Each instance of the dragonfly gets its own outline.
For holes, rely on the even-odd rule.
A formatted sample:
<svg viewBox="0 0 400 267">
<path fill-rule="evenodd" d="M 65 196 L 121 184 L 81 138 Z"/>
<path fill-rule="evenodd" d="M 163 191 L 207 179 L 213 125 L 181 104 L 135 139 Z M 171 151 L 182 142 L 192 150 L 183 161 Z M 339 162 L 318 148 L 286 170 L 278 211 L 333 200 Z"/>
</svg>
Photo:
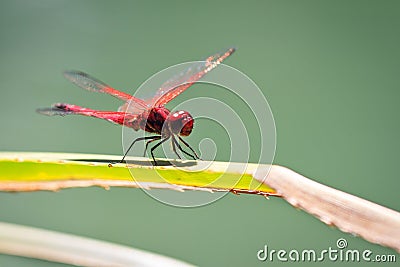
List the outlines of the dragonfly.
<svg viewBox="0 0 400 267">
<path fill-rule="evenodd" d="M 209 72 L 215 68 L 228 57 L 234 53 L 235 48 L 230 48 L 222 52 L 217 53 L 208 57 L 203 61 L 192 63 L 186 70 L 162 84 L 154 96 L 149 99 L 141 99 L 113 88 L 105 83 L 81 71 L 64 71 L 64 77 L 71 82 L 81 88 L 89 91 L 108 94 L 125 102 L 117 111 L 108 111 L 96 110 L 66 103 L 57 103 L 47 108 L 41 108 L 37 109 L 38 113 L 50 116 L 80 115 L 102 119 L 117 124 L 131 128 L 136 131 L 142 130 L 153 135 L 139 137 L 132 141 L 130 145 L 120 161 L 122 163 L 136 142 L 142 141 L 146 141 L 145 145 L 144 156 L 150 144 L 156 141 L 159 141 L 149 150 L 154 164 L 157 165 L 153 152 L 157 148 L 168 140 L 172 139 L 172 149 L 179 159 L 182 157 L 177 153 L 177 148 L 184 154 L 194 160 L 201 159 L 193 148 L 182 138 L 190 135 L 193 129 L 194 123 L 194 119 L 189 112 L 182 110 L 172 112 L 164 106 L 178 96 Z M 191 151 L 188 152 L 182 147 L 181 143 Z"/>
</svg>

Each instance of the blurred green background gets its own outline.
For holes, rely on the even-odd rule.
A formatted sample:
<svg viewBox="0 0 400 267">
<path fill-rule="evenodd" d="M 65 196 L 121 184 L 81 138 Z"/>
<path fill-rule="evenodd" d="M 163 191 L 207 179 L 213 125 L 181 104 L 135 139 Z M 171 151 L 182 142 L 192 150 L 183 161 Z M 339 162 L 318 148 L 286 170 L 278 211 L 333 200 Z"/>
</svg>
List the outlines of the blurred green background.
<svg viewBox="0 0 400 267">
<path fill-rule="evenodd" d="M 43 151 L 121 154 L 121 128 L 99 120 L 77 117 L 49 118 L 35 114 L 34 109 L 60 101 L 113 110 L 120 104 L 115 99 L 82 91 L 67 82 L 61 75 L 62 70 L 73 68 L 84 70 L 118 88 L 133 90 L 154 73 L 170 65 L 190 60 L 198 60 L 225 47 L 236 46 L 239 50 L 226 62 L 247 74 L 259 85 L 269 102 L 276 120 L 277 136 L 276 164 L 287 166 L 315 180 L 400 211 L 398 170 L 399 134 L 400 6 L 400 1 L 244 1 L 192 1 L 106 1 L 2 0 L 0 4 L 0 93 L 0 151 Z M 243 266 L 274 265 L 280 262 L 259 262 L 255 255 L 265 244 L 274 249 L 324 249 L 334 247 L 338 238 L 346 238 L 351 249 L 370 249 L 376 254 L 396 254 L 393 250 L 384 248 L 326 226 L 315 218 L 295 209 L 280 198 L 265 199 L 257 196 L 229 195 L 213 204 L 200 208 L 188 209 L 174 208 L 155 201 L 140 190 L 87 188 L 65 190 L 55 193 L 0 193 L 0 220 L 70 233 L 109 241 L 155 252 L 203 266 Z M 0 255 L 0 266 L 65 266 L 36 260 Z M 189 98 L 194 93 L 188 90 L 185 97 Z M 189 138 L 191 143 L 196 143 L 196 137 Z M 325 265 L 338 265 L 326 260 Z"/>
</svg>

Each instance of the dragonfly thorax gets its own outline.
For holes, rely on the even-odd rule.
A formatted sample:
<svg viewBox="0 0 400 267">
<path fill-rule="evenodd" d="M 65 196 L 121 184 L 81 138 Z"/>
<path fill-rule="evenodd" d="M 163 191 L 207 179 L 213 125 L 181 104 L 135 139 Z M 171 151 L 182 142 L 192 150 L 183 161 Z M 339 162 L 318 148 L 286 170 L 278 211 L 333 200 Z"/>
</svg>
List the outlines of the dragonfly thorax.
<svg viewBox="0 0 400 267">
<path fill-rule="evenodd" d="M 184 136 L 188 136 L 192 130 L 194 121 L 192 116 L 188 112 L 184 111 L 178 111 L 171 113 L 167 108 L 163 107 L 156 107 L 142 113 L 134 120 L 131 123 L 133 129 L 137 130 L 141 129 L 150 133 L 160 134 L 165 137 L 171 136 L 172 134 Z"/>
</svg>

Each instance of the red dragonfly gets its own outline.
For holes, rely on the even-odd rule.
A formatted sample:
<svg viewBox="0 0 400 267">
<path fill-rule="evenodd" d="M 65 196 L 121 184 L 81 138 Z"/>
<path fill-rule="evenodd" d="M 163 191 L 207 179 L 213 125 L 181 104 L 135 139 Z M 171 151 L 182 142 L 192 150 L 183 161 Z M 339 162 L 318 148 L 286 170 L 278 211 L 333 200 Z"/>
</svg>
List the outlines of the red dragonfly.
<svg viewBox="0 0 400 267">
<path fill-rule="evenodd" d="M 192 131 L 194 123 L 193 117 L 186 111 L 177 111 L 172 113 L 164 106 L 169 102 L 187 89 L 206 74 L 217 66 L 234 52 L 235 48 L 230 48 L 225 51 L 211 56 L 204 61 L 198 62 L 179 75 L 164 83 L 159 89 L 154 97 L 147 100 L 143 100 L 126 93 L 116 90 L 103 82 L 80 71 L 68 71 L 64 72 L 65 78 L 80 87 L 89 91 L 108 94 L 126 102 L 116 111 L 103 111 L 90 109 L 75 105 L 63 103 L 57 103 L 49 108 L 42 108 L 37 110 L 39 113 L 50 116 L 57 115 L 80 115 L 94 117 L 106 120 L 113 123 L 123 125 L 131 128 L 137 131 L 140 129 L 156 135 L 140 137 L 134 140 L 131 144 L 120 162 L 124 162 L 125 157 L 136 142 L 146 140 L 145 150 L 145 154 L 150 143 L 160 140 L 157 144 L 152 147 L 150 151 L 154 164 L 158 165 L 152 152 L 163 143 L 170 139 L 172 140 L 172 148 L 175 154 L 181 159 L 180 155 L 176 152 L 176 147 L 183 153 L 195 160 L 200 158 L 195 151 L 181 136 L 188 136 Z M 194 154 L 191 154 L 183 149 L 179 142 L 180 141 Z"/>
</svg>

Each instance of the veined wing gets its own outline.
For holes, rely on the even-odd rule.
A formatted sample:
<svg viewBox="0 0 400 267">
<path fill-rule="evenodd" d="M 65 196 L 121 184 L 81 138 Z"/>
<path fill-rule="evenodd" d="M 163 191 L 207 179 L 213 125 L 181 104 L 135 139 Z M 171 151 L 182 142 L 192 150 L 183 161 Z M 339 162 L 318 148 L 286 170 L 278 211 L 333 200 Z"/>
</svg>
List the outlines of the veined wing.
<svg viewBox="0 0 400 267">
<path fill-rule="evenodd" d="M 135 97 L 131 95 L 120 91 L 113 88 L 101 81 L 85 73 L 80 71 L 76 71 L 72 70 L 73 71 L 64 71 L 64 77 L 76 85 L 88 91 L 104 93 L 108 94 L 126 102 L 130 102 L 142 110 L 147 108 L 146 103 L 141 99 Z"/>
<path fill-rule="evenodd" d="M 234 48 L 230 48 L 224 52 L 215 54 L 209 57 L 204 61 L 198 62 L 193 64 L 192 66 L 182 73 L 174 77 L 163 84 L 157 92 L 153 99 L 149 102 L 151 106 L 163 106 L 183 92 L 210 71 L 216 67 L 224 60 L 232 54 L 233 54 L 235 50 Z"/>
</svg>

